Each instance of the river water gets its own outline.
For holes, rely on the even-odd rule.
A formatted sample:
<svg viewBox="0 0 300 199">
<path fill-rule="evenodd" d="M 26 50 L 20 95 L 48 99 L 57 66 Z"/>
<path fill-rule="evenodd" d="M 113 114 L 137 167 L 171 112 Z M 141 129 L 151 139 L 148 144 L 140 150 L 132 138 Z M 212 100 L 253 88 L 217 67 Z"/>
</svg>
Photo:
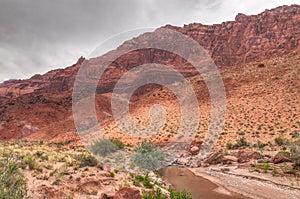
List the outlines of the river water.
<svg viewBox="0 0 300 199">
<path fill-rule="evenodd" d="M 194 199 L 250 199 L 246 197 L 239 194 L 233 193 L 231 191 L 231 195 L 222 194 L 215 191 L 215 189 L 219 187 L 218 186 L 208 180 L 201 177 L 195 175 L 189 170 L 185 168 L 173 167 L 168 167 L 163 169 L 159 172 L 162 174 L 163 178 L 167 180 L 167 181 L 173 185 L 171 186 L 177 190 L 185 190 L 191 193 L 193 198 Z"/>
</svg>

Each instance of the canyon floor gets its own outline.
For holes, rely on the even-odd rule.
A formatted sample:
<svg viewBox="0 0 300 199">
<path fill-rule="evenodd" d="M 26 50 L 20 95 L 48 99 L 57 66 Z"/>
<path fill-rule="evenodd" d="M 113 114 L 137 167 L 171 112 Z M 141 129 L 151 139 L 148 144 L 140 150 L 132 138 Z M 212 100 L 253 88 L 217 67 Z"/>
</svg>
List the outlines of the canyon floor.
<svg viewBox="0 0 300 199">
<path fill-rule="evenodd" d="M 155 171 L 149 171 L 137 168 L 129 162 L 122 162 L 122 154 L 128 156 L 139 151 L 144 159 L 138 163 L 155 168 L 165 157 L 162 151 L 172 153 L 171 148 L 163 148 L 178 139 L 178 130 L 181 128 L 194 136 L 183 141 L 189 141 L 183 150 L 173 154 L 175 158 L 166 165 L 178 167 L 176 172 L 183 168 L 189 173 L 179 172 L 171 177 L 178 179 L 186 177 L 208 179 L 207 185 L 203 180 L 198 186 L 210 186 L 209 195 L 213 197 L 216 193 L 225 198 L 256 198 L 269 199 L 300 198 L 300 77 L 299 18 L 299 5 L 280 7 L 255 16 L 237 15 L 236 21 L 209 26 L 198 24 L 187 25 L 182 28 L 167 26 L 199 40 L 210 52 L 215 62 L 220 65 L 219 70 L 226 94 L 226 99 L 222 105 L 226 107 L 224 123 L 216 121 L 214 125 L 223 127 L 219 134 L 209 133 L 212 119 L 212 103 L 211 95 L 214 89 L 209 90 L 201 74 L 196 74 L 182 58 L 150 49 L 128 53 L 111 64 L 105 74 L 103 80 L 99 82 L 94 98 L 95 117 L 100 122 L 96 124 L 86 112 L 92 104 L 85 104 L 85 93 L 80 93 L 84 97 L 73 100 L 72 91 L 77 72 L 85 60 L 82 56 L 75 65 L 62 69 L 53 70 L 43 75 L 36 75 L 26 80 L 10 80 L 0 84 L 0 180 L 0 194 L 7 194 L 5 198 L 17 198 L 26 192 L 30 198 L 93 198 L 109 199 L 150 198 L 191 198 L 190 192 L 196 194 L 198 185 L 189 188 L 187 183 L 177 183 L 188 190 L 172 190 L 173 185 L 165 179 L 169 178 Z M 198 121 L 190 120 L 182 124 L 182 108 L 176 96 L 168 86 L 147 85 L 136 90 L 130 100 L 129 109 L 131 121 L 135 124 L 124 122 L 126 127 L 133 133 L 138 133 L 147 127 L 152 121 L 149 115 L 152 107 L 158 104 L 164 108 L 165 122 L 157 132 L 150 128 L 148 139 L 152 144 L 143 146 L 143 137 L 125 133 L 118 125 L 117 118 L 125 118 L 126 114 L 113 115 L 112 98 L 112 88 L 120 77 L 136 65 L 159 61 L 171 65 L 185 75 L 185 79 L 191 86 L 197 99 L 196 107 L 188 107 L 187 112 L 199 107 L 200 112 L 195 115 Z M 122 44 L 119 48 L 125 48 L 148 38 L 149 32 Z M 82 123 L 84 128 L 76 130 L 73 118 L 81 115 L 88 115 Z M 89 60 L 97 67 L 102 58 L 116 52 L 112 51 L 104 56 Z M 10 195 L 10 184 L 21 188 L 14 196 Z M 73 112 L 75 102 L 82 106 L 83 112 L 78 114 Z M 208 146 L 212 147 L 205 157 L 198 154 Z M 117 154 L 114 162 L 102 157 Z M 91 67 L 89 73 L 93 76 L 95 68 Z M 133 75 L 131 79 L 145 78 Z M 170 84 L 179 85 L 183 82 L 176 82 Z M 191 99 L 188 94 L 185 99 Z M 161 115 L 155 119 L 161 120 Z"/>
<path fill-rule="evenodd" d="M 200 194 L 214 198 L 214 195 L 219 195 L 219 198 L 250 198 L 261 199 L 274 198 L 278 199 L 289 198 L 299 198 L 300 188 L 300 170 L 295 169 L 291 160 L 285 159 L 275 151 L 267 151 L 251 149 L 247 147 L 225 151 L 212 152 L 207 158 L 200 162 L 200 166 L 195 168 L 188 167 L 188 162 L 192 162 L 193 155 L 188 155 L 174 162 L 172 168 L 176 169 L 173 171 L 169 171 L 176 179 L 174 183 L 168 175 L 161 175 L 161 172 L 129 171 L 122 167 L 116 168 L 111 168 L 101 163 L 101 159 L 96 159 L 85 146 L 77 143 L 61 142 L 52 142 L 19 140 L 17 141 L 1 142 L 0 149 L 2 162 L 5 162 L 6 158 L 20 165 L 21 173 L 25 180 L 28 191 L 28 195 L 33 198 L 110 198 L 125 190 L 129 193 L 136 192 L 140 195 L 137 198 L 141 197 L 142 191 L 152 192 L 153 190 L 160 189 L 164 193 L 168 194 L 168 190 L 178 183 L 191 180 L 194 184 L 189 186 L 175 186 L 176 189 L 183 190 Z M 197 180 L 197 176 L 210 181 L 210 183 L 201 181 L 197 185 Z M 189 174 L 182 168 L 189 168 L 194 174 Z M 147 184 L 145 175 L 149 176 L 149 182 Z M 187 161 L 181 161 L 185 158 Z M 201 188 L 201 194 L 198 192 Z"/>
</svg>

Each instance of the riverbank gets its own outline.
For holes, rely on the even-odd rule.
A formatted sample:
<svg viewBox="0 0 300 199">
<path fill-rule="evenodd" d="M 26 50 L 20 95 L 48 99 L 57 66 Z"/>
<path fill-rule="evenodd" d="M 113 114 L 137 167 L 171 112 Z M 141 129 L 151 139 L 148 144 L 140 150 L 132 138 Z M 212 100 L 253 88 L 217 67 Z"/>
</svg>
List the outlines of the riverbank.
<svg viewBox="0 0 300 199">
<path fill-rule="evenodd" d="M 223 187 L 229 191 L 238 193 L 244 196 L 255 199 L 285 199 L 287 198 L 292 199 L 296 199 L 300 198 L 300 186 L 296 178 L 296 183 L 287 185 L 292 182 L 290 178 L 284 177 L 280 178 L 280 177 L 276 180 L 267 174 L 258 173 L 256 174 L 250 173 L 244 169 L 240 169 L 228 168 L 227 173 L 222 169 L 218 168 L 218 166 L 212 166 L 205 168 L 190 168 L 188 169 L 197 176 L 204 178 L 219 186 L 219 187 Z"/>
</svg>

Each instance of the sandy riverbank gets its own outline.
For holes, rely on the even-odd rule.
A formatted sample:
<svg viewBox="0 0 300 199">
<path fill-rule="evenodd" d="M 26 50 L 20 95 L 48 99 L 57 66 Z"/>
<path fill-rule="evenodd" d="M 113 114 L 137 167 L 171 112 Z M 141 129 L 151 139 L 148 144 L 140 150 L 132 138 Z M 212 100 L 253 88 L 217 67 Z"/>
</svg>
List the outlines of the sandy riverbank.
<svg viewBox="0 0 300 199">
<path fill-rule="evenodd" d="M 288 185 L 291 179 L 283 177 L 276 177 L 279 179 L 275 180 L 269 176 L 262 174 L 257 173 L 257 174 L 250 173 L 246 170 L 232 170 L 232 168 L 230 172 L 223 172 L 215 167 L 210 167 L 206 168 L 192 168 L 188 170 L 192 171 L 196 175 L 204 178 L 214 183 L 220 187 L 228 190 L 232 192 L 235 192 L 250 198 L 257 199 L 285 199 L 287 198 L 292 199 L 296 199 L 300 198 L 300 191 L 299 184 Z"/>
</svg>

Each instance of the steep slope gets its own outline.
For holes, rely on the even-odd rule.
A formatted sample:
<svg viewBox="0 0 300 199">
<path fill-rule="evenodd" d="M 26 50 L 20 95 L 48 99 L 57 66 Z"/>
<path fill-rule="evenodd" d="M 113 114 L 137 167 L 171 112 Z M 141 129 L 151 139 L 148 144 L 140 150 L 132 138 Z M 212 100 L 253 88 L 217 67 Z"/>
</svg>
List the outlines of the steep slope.
<svg viewBox="0 0 300 199">
<path fill-rule="evenodd" d="M 76 130 L 74 124 L 72 113 L 72 94 L 70 93 L 54 94 L 27 94 L 17 98 L 8 100 L 4 103 L 0 104 L 0 139 L 18 139 L 30 136 L 30 134 L 32 139 L 40 139 L 44 140 L 53 139 L 59 137 L 60 140 L 68 139 L 66 140 L 78 139 L 74 133 Z M 96 95 L 96 102 L 97 116 L 101 119 L 107 118 L 110 114 L 110 103 L 109 98 L 103 95 Z"/>
<path fill-rule="evenodd" d="M 265 144 L 269 142 L 274 143 L 274 138 L 279 137 L 284 137 L 290 139 L 296 134 L 300 132 L 300 67 L 300 51 L 287 55 L 259 62 L 253 62 L 248 64 L 236 65 L 229 68 L 222 69 L 221 71 L 226 91 L 226 119 L 224 129 L 217 144 L 218 147 L 226 147 L 226 143 L 234 143 L 243 137 L 251 144 L 255 144 L 259 141 Z M 149 114 L 150 107 L 155 104 L 163 105 L 167 113 L 167 121 L 162 130 L 156 135 L 152 139 L 160 143 L 171 141 L 178 129 L 181 115 L 180 108 L 175 95 L 171 91 L 164 87 L 155 90 L 142 96 L 138 101 L 131 106 L 131 115 L 136 123 L 140 125 L 148 125 L 150 121 Z M 199 119 L 200 125 L 197 132 L 196 139 L 203 141 L 209 126 L 211 106 L 209 94 L 205 84 L 200 76 L 194 76 L 188 80 L 193 86 L 198 98 L 200 110 Z M 129 136 L 124 135 L 115 123 L 114 120 L 110 120 L 104 128 L 108 136 L 124 140 L 129 143 L 136 142 Z"/>
<path fill-rule="evenodd" d="M 274 90 L 279 89 L 277 93 L 283 92 L 290 81 L 286 75 L 292 70 L 297 73 L 297 67 L 293 68 L 290 63 L 299 64 L 298 59 L 300 32 L 300 5 L 282 6 L 271 10 L 267 10 L 259 15 L 248 16 L 241 14 L 237 15 L 236 20 L 231 22 L 227 22 L 217 25 L 188 24 L 183 27 L 165 26 L 164 28 L 174 29 L 192 37 L 202 45 L 210 54 L 223 73 L 227 93 L 229 97 L 229 106 L 235 108 L 239 107 L 243 108 L 247 104 L 239 104 L 241 99 L 248 99 L 248 95 L 254 97 L 246 103 L 255 104 L 260 103 L 267 107 L 267 101 L 256 101 L 260 96 L 269 98 Z M 27 80 L 11 80 L 0 84 L 0 139 L 18 138 L 29 136 L 35 139 L 54 139 L 66 132 L 74 132 L 74 128 L 71 107 L 71 92 L 78 69 L 85 59 L 81 57 L 76 64 L 65 69 L 54 70 L 42 75 L 36 75 Z M 110 101 L 109 94 L 120 77 L 127 71 L 139 65 L 146 63 L 158 63 L 171 65 L 187 77 L 197 75 L 196 70 L 183 59 L 174 54 L 155 49 L 142 49 L 127 53 L 116 60 L 112 64 L 102 77 L 98 86 L 97 105 L 98 115 L 101 119 L 110 117 Z M 156 96 L 163 96 L 162 92 L 155 87 L 150 89 L 146 88 L 140 89 L 137 94 L 136 113 L 142 113 L 147 111 L 139 109 L 139 105 L 148 106 L 157 100 L 151 98 L 149 92 L 158 92 Z M 236 125 L 241 123 L 239 118 L 243 117 L 239 111 L 233 111 L 227 118 L 231 123 L 228 131 L 235 131 L 239 130 L 252 132 L 253 129 L 243 125 L 232 127 L 233 123 Z M 138 37 L 125 42 L 118 49 L 127 49 L 136 42 L 147 42 L 148 33 L 146 33 Z M 209 110 L 208 93 L 204 91 L 204 87 L 200 87 L 199 94 L 205 113 Z M 289 71 L 270 64 L 274 57 L 278 57 L 275 65 L 288 64 Z M 277 87 L 265 89 L 260 85 L 273 84 L 273 80 Z M 281 119 L 278 123 L 284 128 L 290 123 Z M 167 104 L 175 100 L 167 97 L 160 102 Z M 263 119 L 252 116 L 253 123 L 259 123 Z M 282 115 L 286 105 L 282 104 L 282 109 L 274 111 Z M 263 67 L 258 69 L 256 61 L 261 61 Z M 270 72 L 274 73 L 275 80 L 269 78 Z M 201 118 L 208 120 L 209 116 L 204 114 Z M 111 125 L 106 128 L 118 132 Z M 140 101 L 139 96 L 150 99 Z M 291 58 L 281 58 L 288 53 Z M 293 88 L 295 91 L 299 84 L 295 83 Z M 205 131 L 205 123 L 203 129 L 199 129 L 199 133 Z M 254 92 L 245 92 L 245 87 Z M 112 51 L 103 56 L 111 55 Z M 201 82 L 192 78 L 191 81 Z M 295 103 L 296 111 L 299 104 Z M 292 97 L 292 91 L 287 96 Z M 179 108 L 171 107 L 174 111 Z M 276 78 L 283 79 L 277 82 Z M 275 101 L 271 101 L 274 107 Z M 95 60 L 102 58 L 98 56 Z M 240 75 L 246 73 L 245 77 Z M 297 92 L 295 96 L 300 96 Z M 202 139 L 203 135 L 198 137 Z"/>
</svg>

